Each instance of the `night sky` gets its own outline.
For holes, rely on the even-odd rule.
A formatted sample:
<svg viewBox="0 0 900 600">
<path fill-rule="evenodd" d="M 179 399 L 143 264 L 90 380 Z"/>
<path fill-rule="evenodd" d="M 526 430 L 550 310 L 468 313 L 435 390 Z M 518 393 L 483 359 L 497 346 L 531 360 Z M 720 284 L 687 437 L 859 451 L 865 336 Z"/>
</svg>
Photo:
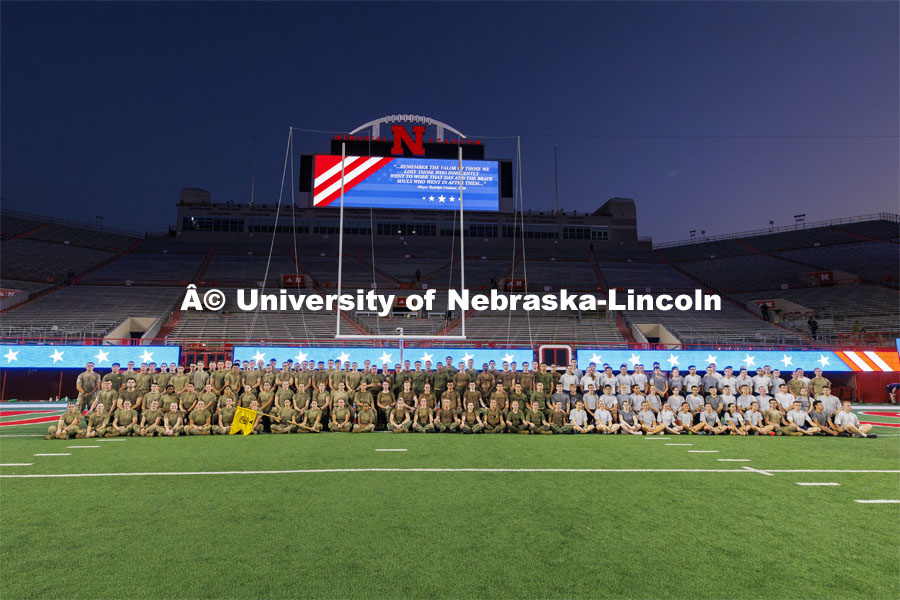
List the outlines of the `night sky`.
<svg viewBox="0 0 900 600">
<path fill-rule="evenodd" d="M 256 135 L 256 202 L 271 203 L 278 198 L 288 126 L 344 132 L 385 114 L 412 113 L 432 116 L 486 142 L 489 157 L 515 158 L 515 142 L 485 137 L 521 135 L 525 209 L 546 210 L 554 206 L 553 147 L 558 146 L 560 207 L 590 212 L 612 196 L 634 197 L 638 207 L 639 233 L 661 241 L 687 238 L 689 228 L 718 234 L 792 223 L 795 213 L 807 213 L 807 221 L 898 210 L 898 71 L 898 2 L 502 4 L 257 4 L 3 3 L 0 14 L 2 130 L 2 207 L 83 220 L 102 214 L 105 225 L 160 232 L 175 222 L 175 204 L 181 187 L 208 188 L 216 202 L 249 200 L 252 141 Z M 294 152 L 325 152 L 328 135 L 296 134 Z"/>
</svg>

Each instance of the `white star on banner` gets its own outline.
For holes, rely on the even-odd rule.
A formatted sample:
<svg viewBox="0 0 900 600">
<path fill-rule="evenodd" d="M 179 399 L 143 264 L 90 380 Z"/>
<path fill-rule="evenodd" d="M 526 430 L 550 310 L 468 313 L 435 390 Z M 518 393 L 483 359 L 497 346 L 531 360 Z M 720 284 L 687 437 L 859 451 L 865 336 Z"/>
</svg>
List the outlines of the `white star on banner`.
<svg viewBox="0 0 900 600">
<path fill-rule="evenodd" d="M 429 196 L 429 201 L 433 202 L 435 198 L 434 196 Z"/>
<path fill-rule="evenodd" d="M 152 361 L 152 352 L 149 352 L 145 350 L 143 354 L 141 356 L 141 360 L 142 362 L 146 362 L 148 363 Z"/>
<path fill-rule="evenodd" d="M 638 355 L 632 354 L 631 358 L 630 356 L 629 362 L 631 362 L 632 366 L 633 368 L 635 364 L 640 363 L 640 356 Z"/>
<path fill-rule="evenodd" d="M 62 352 L 55 350 L 51 356 L 50 357 L 53 361 L 54 364 L 59 361 L 63 361 L 63 355 L 64 351 Z"/>
<path fill-rule="evenodd" d="M 298 354 L 294 357 L 299 364 L 308 359 L 307 358 L 308 354 L 298 350 Z"/>
<path fill-rule="evenodd" d="M 17 361 L 17 355 L 20 351 L 15 351 L 10 348 L 7 353 L 7 354 L 3 356 L 7 359 L 8 364 L 13 361 Z"/>
<path fill-rule="evenodd" d="M 827 365 L 829 364 L 830 358 L 820 354 L 820 358 L 818 361 L 823 368 Z"/>
<path fill-rule="evenodd" d="M 109 352 L 105 352 L 101 350 L 95 355 L 95 359 L 97 360 L 98 366 L 100 363 L 107 362 L 108 360 L 108 356 Z"/>
<path fill-rule="evenodd" d="M 380 357 L 380 361 L 384 364 L 389 364 L 391 361 L 391 356 L 393 356 L 389 353 L 383 352 L 381 356 Z"/>
<path fill-rule="evenodd" d="M 342 363 L 348 361 L 350 356 L 347 352 L 342 352 L 339 356 L 338 361 L 339 359 Z"/>
<path fill-rule="evenodd" d="M 464 355 L 462 360 L 467 363 L 468 363 L 469 360 L 474 358 L 474 355 L 471 354 L 467 352 Z"/>
<path fill-rule="evenodd" d="M 714 356 L 710 354 L 709 353 L 706 360 L 707 364 L 717 363 L 717 356 Z"/>
<path fill-rule="evenodd" d="M 594 353 L 589 361 L 596 364 L 600 364 L 602 360 L 602 356 L 600 354 Z"/>
<path fill-rule="evenodd" d="M 503 362 L 506 362 L 511 363 L 514 359 L 514 357 L 510 354 L 508 352 L 504 355 L 503 360 Z"/>
<path fill-rule="evenodd" d="M 788 357 L 785 353 L 782 360 L 781 358 L 781 363 L 782 361 L 785 367 L 786 367 L 792 364 L 792 357 Z"/>
<path fill-rule="evenodd" d="M 253 357 L 253 361 L 256 362 L 263 360 L 264 360 L 265 354 L 259 351 L 257 351 L 255 355 Z"/>
<path fill-rule="evenodd" d="M 451 203 L 455 201 L 455 197 L 450 195 L 449 200 Z"/>
<path fill-rule="evenodd" d="M 754 365 L 755 363 L 755 356 L 751 356 L 747 354 L 744 359 L 745 364 L 748 368 Z"/>
<path fill-rule="evenodd" d="M 438 197 L 439 203 L 444 203 L 445 201 L 445 196 L 442 195 Z"/>
<path fill-rule="evenodd" d="M 670 363 L 670 367 L 674 366 L 678 366 L 677 365 L 679 361 L 679 357 L 671 353 L 668 359 L 666 360 Z"/>
<path fill-rule="evenodd" d="M 419 360 L 423 363 L 427 361 L 431 361 L 433 358 L 433 354 L 429 354 L 424 352 L 423 353 Z"/>
</svg>

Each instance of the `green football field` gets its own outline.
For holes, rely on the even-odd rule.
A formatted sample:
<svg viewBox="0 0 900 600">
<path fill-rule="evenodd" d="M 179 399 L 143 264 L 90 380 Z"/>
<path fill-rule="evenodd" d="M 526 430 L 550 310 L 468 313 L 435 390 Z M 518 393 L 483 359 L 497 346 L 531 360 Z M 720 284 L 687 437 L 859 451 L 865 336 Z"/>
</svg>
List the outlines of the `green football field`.
<svg viewBox="0 0 900 600">
<path fill-rule="evenodd" d="M 787 438 L 580 436 L 332 434 L 53 441 L 27 436 L 45 432 L 48 425 L 2 427 L 0 448 L 0 584 L 3 598 L 517 598 L 832 598 L 896 598 L 900 587 L 900 504 L 855 502 L 859 500 L 900 500 L 900 428 L 875 427 L 880 439 Z M 803 486 L 798 483 L 827 483 L 839 485 Z"/>
</svg>

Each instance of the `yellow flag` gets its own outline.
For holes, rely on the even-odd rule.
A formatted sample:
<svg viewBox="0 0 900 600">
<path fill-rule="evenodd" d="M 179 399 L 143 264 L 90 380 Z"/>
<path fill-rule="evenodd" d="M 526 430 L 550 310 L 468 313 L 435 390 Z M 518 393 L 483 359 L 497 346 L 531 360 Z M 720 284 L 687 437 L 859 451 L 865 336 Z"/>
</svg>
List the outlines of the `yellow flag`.
<svg viewBox="0 0 900 600">
<path fill-rule="evenodd" d="M 237 407 L 229 434 L 234 434 L 240 431 L 245 436 L 251 433 L 253 428 L 257 413 L 254 411 L 241 407 Z"/>
</svg>

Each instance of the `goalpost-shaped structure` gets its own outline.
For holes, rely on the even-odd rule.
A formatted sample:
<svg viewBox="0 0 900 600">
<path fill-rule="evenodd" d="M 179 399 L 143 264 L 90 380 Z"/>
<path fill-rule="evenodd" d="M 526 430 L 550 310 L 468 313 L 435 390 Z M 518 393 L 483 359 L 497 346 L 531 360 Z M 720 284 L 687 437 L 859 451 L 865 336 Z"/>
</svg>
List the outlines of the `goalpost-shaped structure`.
<svg viewBox="0 0 900 600">
<path fill-rule="evenodd" d="M 336 326 L 335 339 L 348 340 L 400 340 L 402 348 L 402 340 L 417 340 L 461 341 L 466 340 L 466 311 L 461 311 L 461 335 L 405 335 L 401 333 L 395 334 L 341 334 L 341 309 L 336 312 Z M 350 133 L 355 134 L 364 129 L 371 128 L 373 138 L 379 137 L 380 124 L 392 122 L 412 122 L 433 125 L 437 128 L 437 138 L 442 140 L 444 129 L 450 130 L 462 139 L 466 139 L 465 135 L 446 124 L 427 117 L 415 115 L 392 115 L 364 124 Z M 465 291 L 465 260 L 464 241 L 465 235 L 464 222 L 463 150 L 461 144 L 458 148 L 458 181 L 460 261 L 460 293 Z M 342 141 L 341 151 L 340 203 L 339 208 L 339 238 L 337 292 L 339 297 L 342 292 L 342 274 L 344 223 L 344 207 L 346 143 Z"/>
</svg>

